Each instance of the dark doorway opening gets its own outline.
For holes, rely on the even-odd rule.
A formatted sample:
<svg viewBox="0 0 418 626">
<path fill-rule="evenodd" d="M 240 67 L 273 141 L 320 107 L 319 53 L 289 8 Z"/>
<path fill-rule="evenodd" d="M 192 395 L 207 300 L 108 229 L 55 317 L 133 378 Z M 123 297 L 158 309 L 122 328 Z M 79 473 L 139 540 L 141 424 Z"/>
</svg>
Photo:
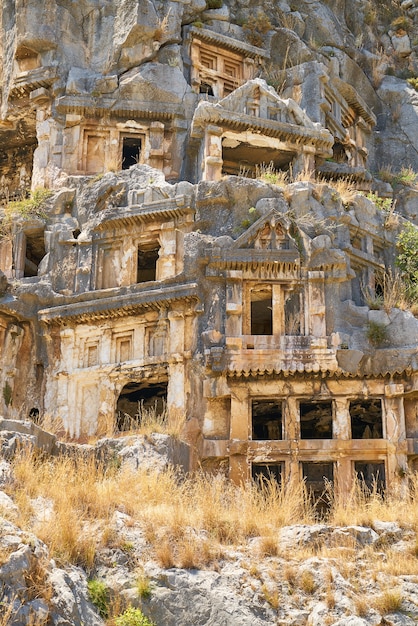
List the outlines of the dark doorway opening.
<svg viewBox="0 0 418 626">
<path fill-rule="evenodd" d="M 329 483 L 333 484 L 334 472 L 334 464 L 331 462 L 302 462 L 302 468 L 303 476 L 308 492 L 315 502 L 316 511 L 317 510 L 319 514 L 329 506 L 329 499 L 327 496 L 326 485 Z"/>
<path fill-rule="evenodd" d="M 319 402 L 300 402 L 300 421 L 301 439 L 332 439 L 332 401 L 321 401 Z"/>
<path fill-rule="evenodd" d="M 142 148 L 142 139 L 137 137 L 123 137 L 122 152 L 122 170 L 128 169 L 132 166 L 138 164 L 140 161 L 141 152 Z"/>
<path fill-rule="evenodd" d="M 137 283 L 152 281 L 156 281 L 156 273 L 157 261 L 159 257 L 159 248 L 155 248 L 151 250 L 142 250 L 138 247 L 137 260 Z"/>
<path fill-rule="evenodd" d="M 167 414 L 167 382 L 157 383 L 151 383 L 143 382 L 139 383 L 131 382 L 124 386 L 119 396 L 116 407 L 116 427 L 118 431 L 126 431 L 134 429 L 142 424 L 155 420 L 162 423 L 166 420 Z"/>
<path fill-rule="evenodd" d="M 292 292 L 287 298 L 285 302 L 284 310 L 285 316 L 285 335 L 300 335 L 301 329 L 301 321 L 300 298 L 300 292 Z"/>
<path fill-rule="evenodd" d="M 272 299 L 272 294 L 271 289 L 267 289 L 263 290 L 253 290 L 251 293 L 251 335 L 273 335 L 273 322 Z"/>
<path fill-rule="evenodd" d="M 212 85 L 211 85 L 207 83 L 201 83 L 200 86 L 199 91 L 201 94 L 205 94 L 209 96 L 214 96 L 213 88 Z"/>
<path fill-rule="evenodd" d="M 27 234 L 25 232 L 26 240 L 25 265 L 24 270 L 24 277 L 32 277 L 37 276 L 40 262 L 46 254 L 44 239 L 44 229 L 40 229 Z"/>
<path fill-rule="evenodd" d="M 353 439 L 376 439 L 383 438 L 382 408 L 381 399 L 374 399 L 370 400 L 352 400 L 349 407 L 351 422 L 351 434 Z"/>
<path fill-rule="evenodd" d="M 385 472 L 385 462 L 377 462 L 355 461 L 354 466 L 357 477 L 360 482 L 368 491 L 373 492 L 375 491 L 383 495 L 386 487 Z"/>
<path fill-rule="evenodd" d="M 264 400 L 252 400 L 252 440 L 281 440 L 283 437 L 282 401 L 262 399 Z"/>
<path fill-rule="evenodd" d="M 270 481 L 275 480 L 280 487 L 282 483 L 283 470 L 284 471 L 283 463 L 272 463 L 252 464 L 252 479 L 261 485 L 265 481 Z"/>
</svg>

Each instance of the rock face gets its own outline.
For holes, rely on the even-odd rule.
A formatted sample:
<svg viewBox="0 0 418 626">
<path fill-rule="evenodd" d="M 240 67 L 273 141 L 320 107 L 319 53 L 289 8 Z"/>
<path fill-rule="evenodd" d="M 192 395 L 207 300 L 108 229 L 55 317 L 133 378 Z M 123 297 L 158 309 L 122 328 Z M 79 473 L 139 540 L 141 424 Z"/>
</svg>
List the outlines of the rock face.
<svg viewBox="0 0 418 626">
<path fill-rule="evenodd" d="M 3 199 L 0 251 L 0 411 L 5 418 L 51 424 L 79 440 L 126 430 L 154 414 L 170 425 L 183 421 L 182 435 L 191 447 L 171 451 L 186 469 L 223 470 L 236 482 L 272 473 L 278 480 L 303 477 L 314 492 L 321 493 L 326 478 L 348 491 L 356 475 L 380 488 L 393 486 L 418 457 L 416 417 L 418 322 L 411 312 L 398 309 L 399 299 L 389 299 L 388 279 L 395 277 L 398 236 L 417 216 L 417 94 L 404 77 L 416 71 L 417 10 L 411 2 L 390 11 L 373 2 L 299 2 L 296 10 L 285 2 L 272 3 L 214 2 L 65 1 L 40 3 L 3 1 L 1 12 L 0 44 L 2 67 L 0 181 Z M 145 451 L 139 446 L 125 454 L 135 463 Z M 386 165 L 384 181 L 375 174 Z M 4 448 L 14 448 L 12 434 Z M 30 429 L 21 436 L 36 437 Z"/>
<path fill-rule="evenodd" d="M 164 568 L 152 557 L 153 551 L 135 520 L 117 509 L 107 529 L 113 534 L 110 547 L 99 549 L 95 557 L 94 570 L 90 570 L 89 580 L 99 581 L 109 598 L 120 598 L 121 606 L 128 604 L 138 608 L 158 626 L 177 626 L 181 624 L 204 624 L 210 626 L 297 625 L 322 626 L 326 623 L 342 626 L 414 625 L 418 619 L 418 584 L 415 575 L 397 574 L 399 562 L 411 563 L 416 538 L 413 529 L 393 523 L 376 520 L 369 526 L 328 526 L 323 524 L 285 526 L 270 541 L 270 551 L 275 541 L 274 553 L 265 552 L 261 537 L 254 537 L 242 545 L 223 549 L 212 568 L 198 569 L 171 566 Z M 30 624 L 60 626 L 105 625 L 105 620 L 98 614 L 103 604 L 89 594 L 87 573 L 80 567 L 71 566 L 59 567 L 42 541 L 9 519 L 22 515 L 10 497 L 0 490 L 0 546 L 3 558 L 0 568 L 2 610 L 9 626 L 26 626 Z M 51 516 L 53 503 L 37 499 L 30 502 L 33 515 Z M 3 488 L 13 480 L 13 471 L 3 460 Z M 205 538 L 193 535 L 195 542 Z M 111 441 L 104 444 L 112 451 Z M 382 567 L 376 569 L 376 558 Z"/>
</svg>

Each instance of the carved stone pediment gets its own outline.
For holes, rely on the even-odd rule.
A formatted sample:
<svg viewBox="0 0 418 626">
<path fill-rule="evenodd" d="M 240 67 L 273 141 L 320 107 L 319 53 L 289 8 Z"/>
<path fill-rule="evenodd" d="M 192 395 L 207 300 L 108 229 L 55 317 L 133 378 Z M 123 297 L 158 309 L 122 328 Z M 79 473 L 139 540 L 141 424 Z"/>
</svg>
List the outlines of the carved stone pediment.
<svg viewBox="0 0 418 626">
<path fill-rule="evenodd" d="M 199 137 L 209 124 L 238 133 L 253 131 L 266 137 L 279 139 L 290 144 L 308 144 L 315 147 L 316 152 L 327 154 L 333 143 L 333 138 L 329 131 L 317 123 L 312 121 L 309 117 L 294 100 L 281 98 L 263 79 L 254 79 L 248 81 L 217 103 L 205 101 L 200 102 L 196 110 L 192 124 L 192 136 Z"/>
<path fill-rule="evenodd" d="M 249 249 L 270 251 L 289 250 L 297 250 L 297 246 L 293 239 L 289 234 L 289 221 L 284 217 L 278 216 L 273 212 L 271 212 L 260 218 L 253 224 L 249 227 L 247 231 L 236 240 L 232 246 L 233 249 Z"/>
</svg>

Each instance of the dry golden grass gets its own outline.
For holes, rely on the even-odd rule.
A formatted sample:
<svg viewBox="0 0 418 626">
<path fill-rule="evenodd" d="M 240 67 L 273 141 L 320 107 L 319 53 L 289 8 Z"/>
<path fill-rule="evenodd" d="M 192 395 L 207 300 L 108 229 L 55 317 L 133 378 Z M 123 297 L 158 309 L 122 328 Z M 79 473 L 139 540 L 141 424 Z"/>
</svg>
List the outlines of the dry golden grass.
<svg viewBox="0 0 418 626">
<path fill-rule="evenodd" d="M 259 546 L 260 556 L 281 556 L 277 539 L 279 528 L 285 525 L 316 522 L 314 511 L 303 484 L 289 483 L 280 488 L 274 481 L 236 486 L 223 477 L 198 474 L 181 479 L 172 469 L 158 473 L 151 471 L 133 471 L 127 468 L 105 467 L 93 459 L 79 458 L 58 458 L 43 459 L 24 452 L 13 460 L 14 480 L 8 491 L 23 510 L 20 521 L 22 527 L 35 532 L 49 547 L 54 557 L 62 563 L 71 562 L 84 566 L 88 570 L 94 566 L 96 551 L 102 547 L 118 545 L 112 522 L 113 512 L 120 510 L 131 516 L 130 524 L 142 529 L 151 553 L 162 567 L 214 567 L 229 546 L 246 546 L 250 537 L 260 537 Z M 326 520 L 334 525 L 372 525 L 373 520 L 392 521 L 418 530 L 418 477 L 411 474 L 408 486 L 387 493 L 384 498 L 376 492 L 367 494 L 357 483 L 346 497 L 329 492 L 330 509 Z M 334 558 L 341 573 L 346 577 L 351 577 L 350 560 L 359 548 L 350 536 L 346 545 L 319 544 L 298 548 L 292 555 L 292 562 L 284 569 L 283 578 L 292 589 L 299 588 L 309 594 L 315 583 L 309 576 L 297 579 L 293 561 L 316 556 Z M 39 496 L 47 497 L 54 505 L 50 519 L 40 520 L 33 515 L 30 500 Z M 387 559 L 372 570 L 397 574 L 396 555 L 389 552 L 389 545 Z M 404 557 L 402 567 L 412 574 L 418 574 L 415 555 L 413 549 Z M 369 556 L 363 549 L 364 559 L 372 561 L 373 548 Z"/>
<path fill-rule="evenodd" d="M 150 435 L 153 433 L 160 433 L 169 435 L 175 438 L 180 438 L 185 424 L 185 416 L 183 412 L 168 411 L 166 403 L 160 412 L 156 406 L 144 407 L 143 403 L 139 401 L 137 412 L 133 417 L 126 413 L 119 413 L 117 420 L 121 428 L 115 431 L 115 422 L 113 414 L 100 418 L 97 434 L 88 438 L 88 442 L 92 444 L 102 437 L 118 437 L 132 435 Z"/>
<path fill-rule="evenodd" d="M 380 596 L 374 599 L 373 603 L 376 609 L 383 615 L 400 610 L 402 603 L 402 593 L 401 589 L 397 588 L 388 588 L 383 591 Z"/>
</svg>

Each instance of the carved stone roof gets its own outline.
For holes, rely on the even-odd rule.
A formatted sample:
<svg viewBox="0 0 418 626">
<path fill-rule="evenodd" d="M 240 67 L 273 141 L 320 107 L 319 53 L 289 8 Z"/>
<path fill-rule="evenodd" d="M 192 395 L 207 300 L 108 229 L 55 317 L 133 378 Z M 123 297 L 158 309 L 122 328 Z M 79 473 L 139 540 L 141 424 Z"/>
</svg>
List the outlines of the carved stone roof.
<svg viewBox="0 0 418 626">
<path fill-rule="evenodd" d="M 255 79 L 247 82 L 217 103 L 203 101 L 199 103 L 194 115 L 192 126 L 192 135 L 199 136 L 209 123 L 238 132 L 250 131 L 270 137 L 278 138 L 282 141 L 301 146 L 305 144 L 314 145 L 319 153 L 329 154 L 334 141 L 330 132 L 319 124 L 312 121 L 293 99 L 281 99 L 273 88 L 269 87 L 263 79 Z M 245 107 L 248 100 L 252 100 L 257 97 L 264 98 L 269 106 L 280 111 L 284 121 L 249 114 L 245 112 Z"/>
<path fill-rule="evenodd" d="M 108 210 L 101 217 L 102 221 L 92 230 L 97 231 L 103 231 L 111 228 L 130 227 L 139 223 L 144 223 L 156 220 L 172 220 L 178 217 L 194 214 L 194 210 L 190 205 L 191 201 L 189 197 L 181 195 L 173 198 L 135 205 L 122 208 L 113 208 Z"/>
<path fill-rule="evenodd" d="M 153 289 L 146 290 L 142 289 L 138 292 L 120 295 L 116 294 L 99 299 L 95 297 L 95 293 L 88 294 L 93 298 L 87 301 L 72 303 L 41 310 L 38 314 L 40 321 L 49 324 L 64 326 L 73 323 L 95 322 L 103 320 L 126 317 L 151 309 L 157 310 L 177 301 L 197 302 L 199 299 L 197 294 L 198 286 L 195 282 L 178 285 L 158 286 Z"/>
<path fill-rule="evenodd" d="M 242 54 L 247 57 L 268 59 L 269 55 L 266 50 L 246 43 L 234 38 L 203 28 L 191 27 L 188 32 L 190 37 L 202 40 L 208 43 Z"/>
<path fill-rule="evenodd" d="M 184 107 L 180 104 L 156 102 L 144 102 L 136 100 L 125 100 L 118 98 L 95 98 L 88 96 L 63 96 L 57 100 L 57 111 L 61 113 L 67 113 L 83 115 L 92 112 L 95 116 L 108 115 L 118 117 L 128 117 L 132 116 L 152 120 L 170 120 L 177 116 L 184 117 Z"/>
</svg>

